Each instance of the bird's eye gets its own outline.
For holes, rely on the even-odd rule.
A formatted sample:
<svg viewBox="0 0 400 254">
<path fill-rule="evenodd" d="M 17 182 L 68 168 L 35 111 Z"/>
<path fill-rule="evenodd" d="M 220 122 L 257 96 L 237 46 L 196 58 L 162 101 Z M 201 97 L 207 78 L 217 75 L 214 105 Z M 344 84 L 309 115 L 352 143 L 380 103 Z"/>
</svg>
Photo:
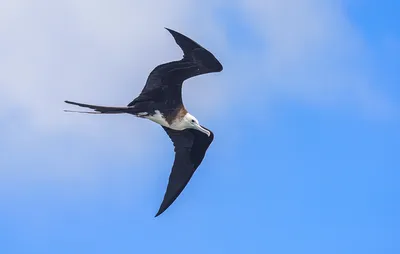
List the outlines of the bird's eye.
<svg viewBox="0 0 400 254">
<path fill-rule="evenodd" d="M 195 120 L 191 120 L 192 123 L 195 123 Z"/>
</svg>

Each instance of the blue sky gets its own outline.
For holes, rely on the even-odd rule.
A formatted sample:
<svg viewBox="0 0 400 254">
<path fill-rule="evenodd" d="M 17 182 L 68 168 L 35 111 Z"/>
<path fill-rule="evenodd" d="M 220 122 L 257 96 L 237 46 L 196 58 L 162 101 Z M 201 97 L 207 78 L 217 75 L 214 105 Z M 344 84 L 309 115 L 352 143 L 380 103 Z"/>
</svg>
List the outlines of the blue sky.
<svg viewBox="0 0 400 254">
<path fill-rule="evenodd" d="M 172 3 L 132 1 L 36 1 L 0 2 L 0 56 L 0 127 L 0 251 L 5 254 L 24 253 L 337 253 L 400 253 L 399 157 L 400 133 L 399 108 L 400 96 L 398 67 L 400 63 L 399 3 L 395 1 L 319 1 L 315 0 L 221 1 L 202 3 L 178 0 Z M 63 113 L 65 99 L 102 104 L 125 105 L 140 91 L 149 72 L 156 64 L 180 57 L 181 53 L 163 26 L 171 27 L 188 35 L 213 52 L 225 66 L 224 72 L 189 80 L 184 86 L 184 102 L 191 112 L 216 135 L 204 161 L 178 200 L 161 217 L 153 218 L 164 194 L 173 159 L 172 144 L 161 128 L 153 123 L 128 116 L 71 115 Z"/>
</svg>

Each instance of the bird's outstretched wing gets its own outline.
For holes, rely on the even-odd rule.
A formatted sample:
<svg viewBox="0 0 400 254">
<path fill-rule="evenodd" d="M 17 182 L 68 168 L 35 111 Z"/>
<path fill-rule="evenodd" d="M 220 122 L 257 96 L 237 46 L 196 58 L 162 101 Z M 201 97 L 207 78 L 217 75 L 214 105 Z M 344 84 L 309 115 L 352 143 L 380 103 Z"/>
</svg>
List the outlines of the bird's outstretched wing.
<svg viewBox="0 0 400 254">
<path fill-rule="evenodd" d="M 212 53 L 191 39 L 180 33 L 168 28 L 166 28 L 174 38 L 176 42 L 183 52 L 183 58 L 178 61 L 174 61 L 157 66 L 149 75 L 145 85 L 140 95 L 127 106 L 131 106 L 139 101 L 152 100 L 165 100 L 165 98 L 172 98 L 181 100 L 181 87 L 184 81 L 192 77 L 203 74 L 222 71 L 223 67 L 219 61 L 215 57 Z"/>
<path fill-rule="evenodd" d="M 202 161 L 208 148 L 214 139 L 214 134 L 210 131 L 211 135 L 209 136 L 199 131 L 192 129 L 187 129 L 182 131 L 178 131 L 163 127 L 173 142 L 175 149 L 175 157 L 166 192 L 165 193 L 164 198 L 158 212 L 157 211 L 156 217 L 163 213 L 177 198 L 183 190 Z"/>
</svg>

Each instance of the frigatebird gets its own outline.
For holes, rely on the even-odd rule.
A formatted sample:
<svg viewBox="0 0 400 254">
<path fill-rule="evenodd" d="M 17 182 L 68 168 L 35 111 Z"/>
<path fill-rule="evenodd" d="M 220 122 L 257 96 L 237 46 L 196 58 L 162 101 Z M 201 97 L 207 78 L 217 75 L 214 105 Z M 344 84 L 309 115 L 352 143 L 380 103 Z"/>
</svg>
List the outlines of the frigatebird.
<svg viewBox="0 0 400 254">
<path fill-rule="evenodd" d="M 65 101 L 66 103 L 88 108 L 95 110 L 93 111 L 78 111 L 64 110 L 70 112 L 98 114 L 110 114 L 127 113 L 142 118 L 148 119 L 161 125 L 170 138 L 174 146 L 175 156 L 166 191 L 161 205 L 155 217 L 163 213 L 176 199 L 181 193 L 202 161 L 208 148 L 214 139 L 214 133 L 200 124 L 198 120 L 185 109 L 182 99 L 182 86 L 184 81 L 198 75 L 222 71 L 223 67 L 213 54 L 193 40 L 182 34 L 169 28 L 165 28 L 170 32 L 177 44 L 183 52 L 183 58 L 178 61 L 173 61 L 159 65 L 152 70 L 148 77 L 145 85 L 139 96 L 137 97 L 125 107 L 117 107 L 101 106 L 81 103 L 70 101 Z"/>
</svg>

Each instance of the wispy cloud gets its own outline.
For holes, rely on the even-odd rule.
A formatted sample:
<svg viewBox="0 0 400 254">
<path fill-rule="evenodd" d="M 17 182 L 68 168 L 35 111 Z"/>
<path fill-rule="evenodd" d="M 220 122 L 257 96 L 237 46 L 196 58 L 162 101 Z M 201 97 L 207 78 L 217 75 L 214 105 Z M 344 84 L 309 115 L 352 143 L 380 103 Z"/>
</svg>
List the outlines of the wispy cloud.
<svg viewBox="0 0 400 254">
<path fill-rule="evenodd" d="M 256 85 L 258 98 L 265 96 L 279 100 L 285 98 L 322 107 L 328 106 L 354 110 L 355 114 L 362 113 L 374 117 L 390 114 L 393 109 L 388 98 L 380 92 L 377 82 L 374 78 L 372 57 L 361 36 L 346 15 L 345 8 L 338 1 L 324 1 L 308 0 L 296 1 L 292 0 L 280 1 L 268 0 L 270 1 L 238 1 L 238 8 L 241 12 L 242 18 L 250 23 L 256 34 L 258 39 L 262 40 L 264 47 L 258 48 L 256 52 L 249 50 L 248 54 L 252 54 L 254 77 L 252 81 L 252 86 Z"/>
<path fill-rule="evenodd" d="M 71 99 L 96 103 L 127 104 L 139 93 L 150 71 L 159 63 L 179 58 L 181 53 L 163 27 L 179 28 L 184 29 L 188 20 L 187 10 L 195 8 L 194 2 L 178 1 L 172 3 L 157 3 L 157 9 L 152 2 L 122 1 L 104 1 L 39 1 L 32 5 L 29 1 L 1 2 L 2 20 L 0 30 L 3 39 L 0 66 L 2 71 L 0 80 L 2 89 L 1 98 L 3 110 L 24 110 L 36 124 L 49 127 L 55 125 L 61 126 L 71 120 L 60 113 L 65 106 L 62 100 Z"/>
<path fill-rule="evenodd" d="M 188 82 L 184 89 L 184 102 L 200 119 L 217 118 L 224 124 L 231 119 L 229 113 L 231 106 L 247 115 L 254 110 L 255 104 L 260 111 L 273 102 L 289 100 L 314 105 L 318 107 L 335 107 L 375 116 L 388 113 L 393 107 L 387 97 L 380 92 L 373 75 L 371 58 L 362 38 L 346 15 L 343 7 L 337 1 L 295 0 L 276 1 L 237 0 L 232 2 L 220 1 L 202 4 L 196 1 L 179 0 L 164 2 L 159 1 L 154 9 L 155 2 L 121 0 L 113 1 L 40 1 L 17 0 L 0 2 L 0 32 L 2 40 L 0 50 L 0 124 L 4 126 L 2 135 L 7 136 L 8 144 L 25 145 L 28 141 L 39 146 L 34 152 L 53 153 L 61 162 L 63 152 L 68 152 L 70 161 L 85 159 L 83 148 L 72 148 L 67 151 L 55 151 L 42 144 L 57 139 L 59 145 L 75 135 L 82 139 L 77 142 L 92 144 L 92 149 L 98 149 L 98 144 L 94 144 L 96 139 L 107 145 L 103 152 L 110 153 L 116 148 L 137 160 L 154 156 L 150 143 L 162 140 L 165 135 L 157 125 L 127 116 L 95 116 L 63 113 L 65 99 L 98 104 L 116 105 L 127 104 L 139 93 L 149 73 L 157 64 L 179 58 L 181 53 L 169 34 L 161 28 L 171 27 L 194 38 L 217 55 L 225 66 L 224 73 L 198 77 Z M 240 33 L 235 32 L 236 24 L 243 25 L 242 30 L 255 37 L 238 45 L 236 41 L 244 40 Z M 19 133 L 38 137 L 31 139 L 19 139 Z M 236 14 L 229 18 L 224 11 L 229 9 Z M 147 135 L 137 135 L 141 130 L 146 130 Z M 26 167 L 27 172 L 34 169 Z"/>
</svg>

